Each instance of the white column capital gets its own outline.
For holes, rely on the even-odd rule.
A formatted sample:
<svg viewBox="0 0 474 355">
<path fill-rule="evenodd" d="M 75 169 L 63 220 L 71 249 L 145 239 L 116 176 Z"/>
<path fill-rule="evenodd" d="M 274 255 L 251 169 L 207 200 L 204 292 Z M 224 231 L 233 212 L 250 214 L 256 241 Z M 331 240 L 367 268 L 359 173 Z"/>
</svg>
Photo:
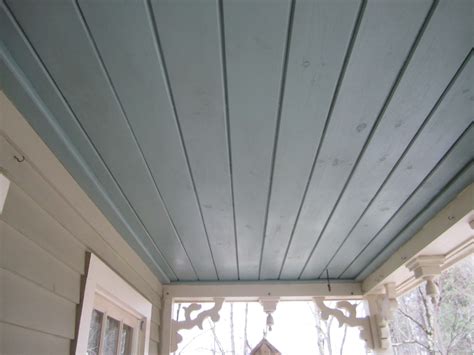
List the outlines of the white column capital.
<svg viewBox="0 0 474 355">
<path fill-rule="evenodd" d="M 409 270 L 413 272 L 415 278 L 420 279 L 420 278 L 426 281 L 425 291 L 427 295 L 431 300 L 434 305 L 437 301 L 437 298 L 439 294 L 439 290 L 438 287 L 434 281 L 434 278 L 440 274 L 442 270 L 441 267 L 444 261 L 444 256 L 436 255 L 430 255 L 428 256 L 419 256 L 412 260 L 406 265 Z"/>
<path fill-rule="evenodd" d="M 428 255 L 424 256 L 419 256 L 408 262 L 406 266 L 413 273 L 416 278 L 421 278 L 425 279 L 429 277 L 433 277 L 438 276 L 441 272 L 441 266 L 444 261 L 444 256 L 440 255 Z"/>
<path fill-rule="evenodd" d="M 259 302 L 262 306 L 265 313 L 273 313 L 276 309 L 278 303 L 280 299 L 279 297 L 262 297 L 264 298 L 259 298 Z"/>
</svg>

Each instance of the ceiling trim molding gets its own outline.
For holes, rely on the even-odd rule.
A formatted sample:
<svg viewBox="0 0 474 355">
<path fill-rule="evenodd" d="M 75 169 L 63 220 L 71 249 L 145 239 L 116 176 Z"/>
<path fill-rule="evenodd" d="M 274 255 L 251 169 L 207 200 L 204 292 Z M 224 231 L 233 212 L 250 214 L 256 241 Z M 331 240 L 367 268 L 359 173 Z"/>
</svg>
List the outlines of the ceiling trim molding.
<svg viewBox="0 0 474 355">
<path fill-rule="evenodd" d="M 440 270 L 444 270 L 474 251 L 474 238 L 471 224 L 474 219 L 473 199 L 474 193 L 474 183 L 473 182 L 445 207 L 408 241 L 401 247 L 373 273 L 363 280 L 362 287 L 364 294 L 377 293 L 381 286 L 388 282 L 395 282 L 397 286 L 397 294 L 401 294 L 417 286 L 422 280 L 415 277 L 409 269 L 418 257 L 435 257 L 441 261 Z"/>
<path fill-rule="evenodd" d="M 216 297 L 223 297 L 230 301 L 257 301 L 262 298 L 277 297 L 282 301 L 297 300 L 306 300 L 311 301 L 313 297 L 325 297 L 325 299 L 361 299 L 363 295 L 361 287 L 361 283 L 335 281 L 331 282 L 329 290 L 327 282 L 274 282 L 257 281 L 253 282 L 217 282 L 209 283 L 174 283 L 163 286 L 164 296 L 172 298 L 174 302 L 185 301 L 210 301 Z"/>
</svg>

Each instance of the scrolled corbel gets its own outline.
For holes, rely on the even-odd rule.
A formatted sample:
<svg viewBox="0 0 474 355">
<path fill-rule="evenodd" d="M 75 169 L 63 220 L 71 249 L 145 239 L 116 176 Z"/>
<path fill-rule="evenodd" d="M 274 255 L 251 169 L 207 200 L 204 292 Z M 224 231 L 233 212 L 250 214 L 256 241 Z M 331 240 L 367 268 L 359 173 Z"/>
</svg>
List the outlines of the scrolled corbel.
<svg viewBox="0 0 474 355">
<path fill-rule="evenodd" d="M 183 339 L 179 332 L 185 329 L 191 329 L 197 326 L 201 329 L 203 329 L 203 323 L 205 319 L 209 317 L 213 322 L 217 322 L 220 318 L 219 312 L 222 307 L 225 298 L 214 298 L 214 305 L 211 309 L 205 310 L 196 315 L 196 317 L 192 319 L 190 314 L 200 310 L 202 306 L 199 304 L 194 303 L 184 308 L 185 319 L 181 321 L 171 320 L 171 335 L 170 352 L 175 352 L 177 349 L 179 344 Z"/>
<path fill-rule="evenodd" d="M 360 332 L 360 338 L 365 341 L 369 349 L 373 349 L 373 340 L 370 325 L 370 318 L 366 317 L 358 318 L 356 315 L 356 306 L 347 301 L 340 301 L 336 303 L 336 308 L 328 308 L 324 302 L 324 297 L 315 297 L 314 301 L 320 310 L 322 318 L 326 320 L 331 316 L 335 317 L 339 323 L 339 327 L 342 327 L 344 324 L 350 327 L 355 327 L 359 328 Z M 348 315 L 343 312 L 343 309 L 347 311 Z"/>
</svg>

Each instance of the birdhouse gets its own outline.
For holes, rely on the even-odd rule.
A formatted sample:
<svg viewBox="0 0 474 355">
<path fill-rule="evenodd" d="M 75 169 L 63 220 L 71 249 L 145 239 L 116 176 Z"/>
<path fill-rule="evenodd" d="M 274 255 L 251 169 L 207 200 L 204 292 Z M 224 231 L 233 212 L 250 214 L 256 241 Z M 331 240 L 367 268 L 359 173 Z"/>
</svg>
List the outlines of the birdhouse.
<svg viewBox="0 0 474 355">
<path fill-rule="evenodd" d="M 254 348 L 251 352 L 250 355 L 281 355 L 281 352 L 274 346 L 265 338 L 263 338 Z"/>
</svg>

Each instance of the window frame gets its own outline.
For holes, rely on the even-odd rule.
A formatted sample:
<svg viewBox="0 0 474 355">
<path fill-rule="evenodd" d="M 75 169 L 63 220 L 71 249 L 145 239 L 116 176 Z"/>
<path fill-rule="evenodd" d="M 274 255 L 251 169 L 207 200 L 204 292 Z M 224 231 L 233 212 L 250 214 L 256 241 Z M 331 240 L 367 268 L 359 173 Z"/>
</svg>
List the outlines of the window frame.
<svg viewBox="0 0 474 355">
<path fill-rule="evenodd" d="M 116 355 L 120 355 L 120 350 L 123 333 L 123 326 L 125 325 L 132 329 L 132 336 L 130 346 L 131 353 L 140 346 L 140 337 L 142 320 L 140 316 L 125 309 L 116 303 L 111 301 L 109 297 L 105 296 L 102 292 L 97 292 L 95 295 L 94 310 L 102 314 L 102 318 L 100 327 L 99 346 L 99 354 L 103 354 L 103 349 L 108 318 L 116 320 L 119 324 L 119 335 L 117 339 L 117 348 Z"/>
<path fill-rule="evenodd" d="M 144 354 L 147 355 L 149 351 L 149 340 L 151 321 L 152 304 L 150 302 L 110 268 L 95 255 L 90 253 L 89 261 L 82 301 L 75 353 L 77 355 L 86 355 L 88 342 L 91 319 L 93 310 L 97 308 L 97 299 L 96 295 L 105 300 L 129 313 L 144 323 L 140 333 L 133 336 L 133 343 L 132 355 Z"/>
</svg>

